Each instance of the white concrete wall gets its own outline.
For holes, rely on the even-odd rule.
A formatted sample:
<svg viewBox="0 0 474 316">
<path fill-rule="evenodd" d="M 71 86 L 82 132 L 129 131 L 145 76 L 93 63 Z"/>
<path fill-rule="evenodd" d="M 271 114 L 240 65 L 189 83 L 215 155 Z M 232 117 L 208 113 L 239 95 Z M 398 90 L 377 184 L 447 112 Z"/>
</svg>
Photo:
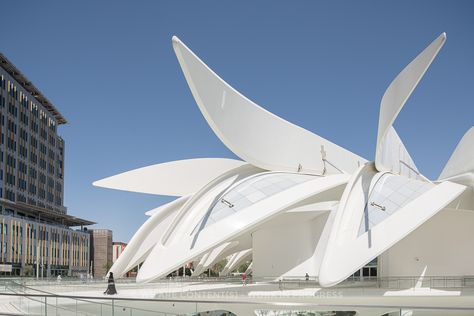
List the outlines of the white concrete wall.
<svg viewBox="0 0 474 316">
<path fill-rule="evenodd" d="M 327 219 L 328 212 L 311 219 L 303 218 L 295 219 L 288 215 L 284 215 L 268 225 L 253 233 L 253 275 L 257 277 L 278 277 L 283 275 L 288 276 L 303 276 L 307 273 L 312 276 L 317 275 L 316 266 L 311 260 L 322 230 Z M 295 213 L 291 215 L 295 218 Z"/>
<path fill-rule="evenodd" d="M 427 222 L 391 248 L 379 257 L 379 276 L 420 276 L 426 267 L 425 276 L 451 276 L 474 275 L 474 212 L 466 211 L 443 210 Z"/>
</svg>

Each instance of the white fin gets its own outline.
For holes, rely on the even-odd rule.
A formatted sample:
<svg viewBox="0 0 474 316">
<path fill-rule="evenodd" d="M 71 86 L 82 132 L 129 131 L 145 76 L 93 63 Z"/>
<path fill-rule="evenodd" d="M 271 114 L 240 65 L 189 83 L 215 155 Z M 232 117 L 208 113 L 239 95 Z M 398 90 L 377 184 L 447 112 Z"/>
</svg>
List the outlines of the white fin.
<svg viewBox="0 0 474 316">
<path fill-rule="evenodd" d="M 446 34 L 443 33 L 436 39 L 409 64 L 402 70 L 389 86 L 383 95 L 380 107 L 379 121 L 375 160 L 375 164 L 378 171 L 392 171 L 392 164 L 384 165 L 391 160 L 383 159 L 382 151 L 390 149 L 390 146 L 384 146 L 383 144 L 396 118 L 410 96 L 442 47 L 446 40 Z"/>
<path fill-rule="evenodd" d="M 471 127 L 465 134 L 460 141 L 451 156 L 440 175 L 438 179 L 444 179 L 457 177 L 460 179 L 464 179 L 463 184 L 474 185 L 474 127 Z M 454 179 L 449 180 L 458 182 Z"/>
<path fill-rule="evenodd" d="M 242 159 L 255 166 L 266 170 L 277 171 L 301 172 L 315 174 L 324 174 L 351 173 L 367 161 L 347 150 L 332 143 L 327 140 L 281 118 L 269 112 L 245 97 L 225 82 L 216 74 L 176 37 L 173 37 L 173 47 L 191 91 L 202 113 L 209 125 L 222 142 L 233 152 Z"/>
<path fill-rule="evenodd" d="M 196 158 L 169 162 L 158 164 L 136 169 L 93 182 L 93 186 L 142 193 L 171 196 L 184 196 L 193 194 L 199 190 L 205 185 L 220 175 L 228 171 L 246 164 L 239 160 L 220 158 Z"/>
</svg>

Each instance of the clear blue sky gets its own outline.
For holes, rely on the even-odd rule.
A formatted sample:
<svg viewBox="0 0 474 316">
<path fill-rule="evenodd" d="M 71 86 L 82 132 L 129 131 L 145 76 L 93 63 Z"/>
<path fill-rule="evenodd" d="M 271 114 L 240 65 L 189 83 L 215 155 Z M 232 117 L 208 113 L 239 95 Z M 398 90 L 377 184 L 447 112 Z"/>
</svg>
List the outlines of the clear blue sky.
<svg viewBox="0 0 474 316">
<path fill-rule="evenodd" d="M 428 178 L 436 178 L 462 135 L 474 124 L 474 1 L 148 1 L 114 1 L 4 1 L 1 5 L 0 49 L 60 110 L 70 122 L 58 130 L 66 142 L 65 202 L 70 214 L 97 221 L 96 227 L 113 229 L 116 241 L 127 241 L 146 218 L 144 212 L 162 204 L 171 198 L 94 188 L 91 184 L 94 180 L 150 164 L 195 157 L 235 157 L 212 132 L 201 115 L 190 93 L 172 49 L 171 37 L 176 34 L 213 69 L 238 90 L 272 112 L 369 159 L 373 159 L 380 99 L 387 86 L 403 67 L 444 30 L 448 35 L 447 43 L 396 121 L 396 127 L 419 168 Z"/>
</svg>

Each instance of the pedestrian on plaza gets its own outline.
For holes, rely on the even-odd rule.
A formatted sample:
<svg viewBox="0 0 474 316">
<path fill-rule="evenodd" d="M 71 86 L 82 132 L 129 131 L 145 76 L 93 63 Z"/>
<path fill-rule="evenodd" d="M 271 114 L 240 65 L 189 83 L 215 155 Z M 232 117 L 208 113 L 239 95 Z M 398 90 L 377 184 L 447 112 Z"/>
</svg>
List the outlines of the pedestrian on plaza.
<svg viewBox="0 0 474 316">
<path fill-rule="evenodd" d="M 305 280 L 308 281 L 309 281 L 309 275 L 307 272 L 305 275 Z"/>
<path fill-rule="evenodd" d="M 242 281 L 244 287 L 246 284 L 247 278 L 247 274 L 244 272 L 242 275 Z"/>
<path fill-rule="evenodd" d="M 108 285 L 106 291 L 105 290 L 104 294 L 112 295 L 117 294 L 117 293 L 114 280 L 113 274 L 111 271 L 109 274 L 108 281 Z"/>
</svg>

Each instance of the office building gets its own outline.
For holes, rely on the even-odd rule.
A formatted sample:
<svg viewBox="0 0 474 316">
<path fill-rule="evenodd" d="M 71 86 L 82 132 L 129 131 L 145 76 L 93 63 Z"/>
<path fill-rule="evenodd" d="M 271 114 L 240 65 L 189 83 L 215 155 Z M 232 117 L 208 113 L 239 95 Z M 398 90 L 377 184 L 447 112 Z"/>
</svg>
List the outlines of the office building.
<svg viewBox="0 0 474 316">
<path fill-rule="evenodd" d="M 68 122 L 57 109 L 4 55 L 0 54 L 0 237 L 0 263 L 4 274 L 21 275 L 73 275 L 87 272 L 89 267 L 89 235 L 84 230 L 84 226 L 94 223 L 67 214 L 67 209 L 64 205 L 64 185 L 65 141 L 57 134 L 58 126 Z"/>
</svg>

